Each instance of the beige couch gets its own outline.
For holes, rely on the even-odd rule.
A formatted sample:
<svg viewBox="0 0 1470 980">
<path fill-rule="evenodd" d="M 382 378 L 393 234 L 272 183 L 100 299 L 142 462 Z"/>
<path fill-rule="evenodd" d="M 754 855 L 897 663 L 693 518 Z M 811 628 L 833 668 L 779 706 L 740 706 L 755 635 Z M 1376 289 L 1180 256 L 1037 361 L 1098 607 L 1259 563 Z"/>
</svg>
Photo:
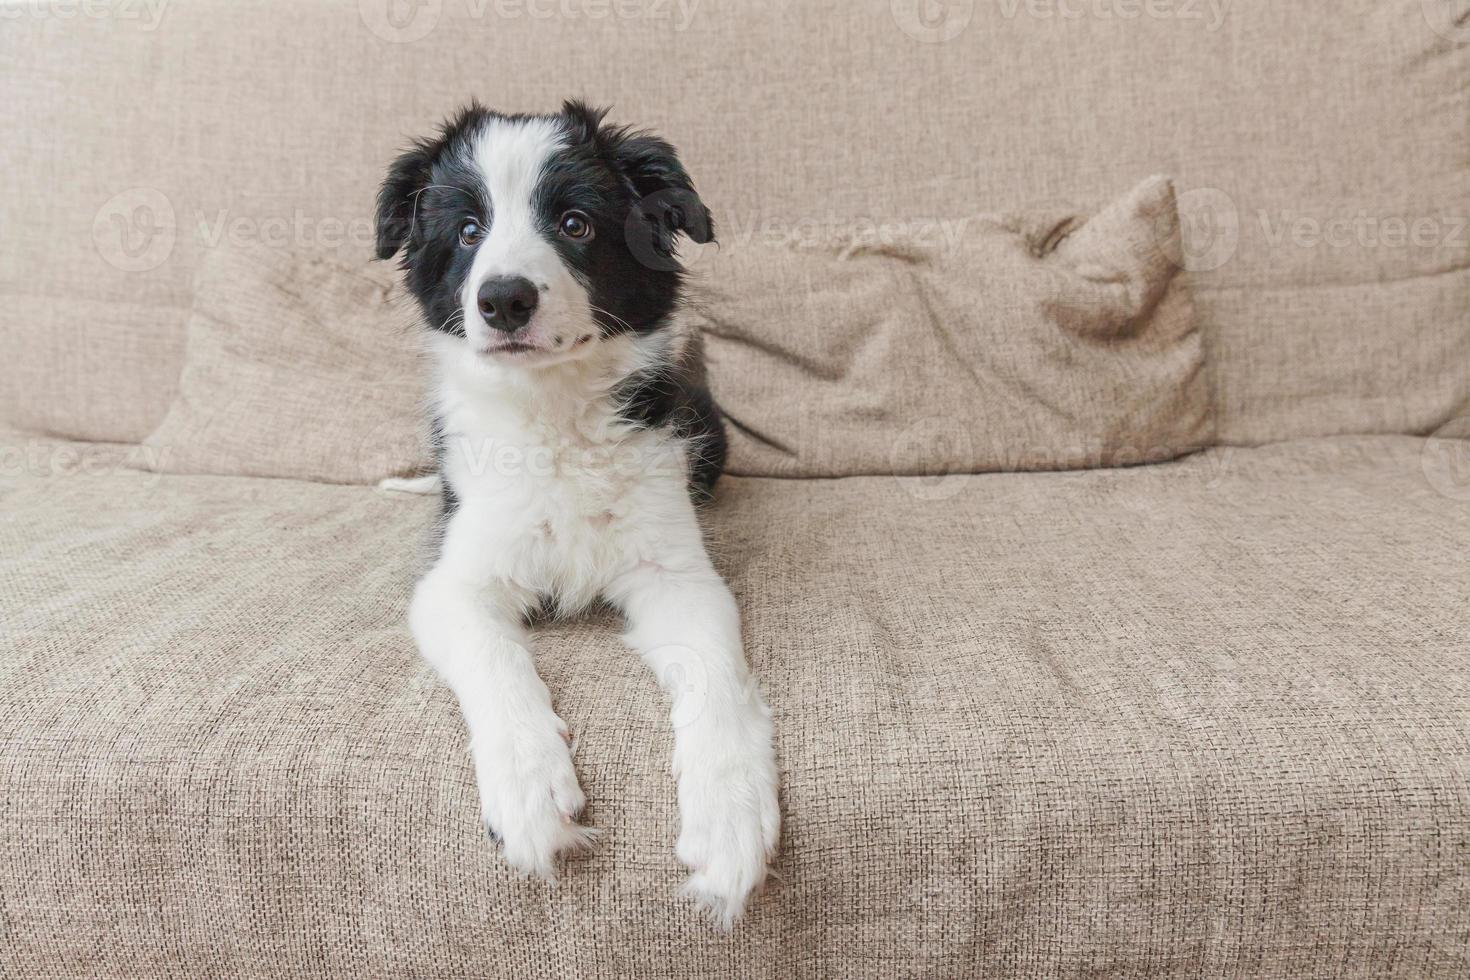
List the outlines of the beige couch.
<svg viewBox="0 0 1470 980">
<path fill-rule="evenodd" d="M 1470 0 L 1349 0 L 1331 5 L 1180 0 L 564 4 L 459 2 L 65 4 L 0 0 L 4 90 L 0 449 L 0 976 L 1467 977 L 1470 969 L 1470 231 Z M 793 479 L 738 465 L 707 514 L 712 548 L 742 604 L 749 654 L 775 712 L 785 823 L 776 880 L 729 936 L 677 901 L 676 813 L 663 697 L 605 618 L 548 627 L 538 652 L 541 671 L 578 738 L 577 765 L 603 842 L 552 885 L 513 877 L 480 830 L 463 730 L 452 698 L 414 654 L 402 614 L 433 501 L 300 478 L 149 473 L 138 448 L 177 403 L 197 285 L 217 250 L 243 242 L 365 264 L 374 185 L 393 152 L 469 96 L 530 110 L 582 93 L 678 144 L 727 242 L 996 210 L 1102 204 L 1149 173 L 1173 174 L 1185 219 L 1183 257 L 1203 345 L 1211 447 L 1171 462 L 1122 468 Z"/>
</svg>

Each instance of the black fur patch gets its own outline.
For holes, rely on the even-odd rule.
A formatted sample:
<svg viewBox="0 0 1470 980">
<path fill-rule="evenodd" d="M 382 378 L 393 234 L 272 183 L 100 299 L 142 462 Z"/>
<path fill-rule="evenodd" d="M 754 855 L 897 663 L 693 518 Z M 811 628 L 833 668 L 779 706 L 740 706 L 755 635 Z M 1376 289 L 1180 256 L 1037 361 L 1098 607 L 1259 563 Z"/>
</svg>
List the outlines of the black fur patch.
<svg viewBox="0 0 1470 980">
<path fill-rule="evenodd" d="M 667 362 L 655 371 L 630 379 L 618 393 L 622 418 L 651 428 L 668 427 L 676 437 L 686 440 L 689 457 L 691 491 L 697 501 L 707 499 L 724 466 L 728 447 L 722 414 L 705 384 L 702 353 L 697 345 L 681 358 Z"/>
</svg>

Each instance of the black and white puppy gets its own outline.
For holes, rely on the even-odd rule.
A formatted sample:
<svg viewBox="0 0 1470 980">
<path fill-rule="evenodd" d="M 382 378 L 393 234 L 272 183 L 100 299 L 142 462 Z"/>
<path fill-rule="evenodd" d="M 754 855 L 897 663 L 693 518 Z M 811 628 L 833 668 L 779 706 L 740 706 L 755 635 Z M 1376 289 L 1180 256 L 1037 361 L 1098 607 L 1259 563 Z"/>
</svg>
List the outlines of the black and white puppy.
<svg viewBox="0 0 1470 980">
<path fill-rule="evenodd" d="M 588 844 L 596 832 L 576 821 L 585 804 L 568 747 L 568 732 L 533 664 L 526 619 L 544 605 L 566 614 L 605 598 L 626 616 L 626 638 L 670 693 L 681 830 L 675 853 L 691 871 L 685 890 L 728 926 L 763 882 L 780 833 L 770 714 L 746 668 L 736 603 L 706 554 L 695 509 L 721 471 L 726 447 L 720 414 L 704 384 L 700 346 L 679 319 L 683 273 L 676 259 L 675 236 L 711 241 L 711 222 L 672 146 L 657 138 L 603 124 L 604 113 L 570 101 L 555 115 L 505 115 L 473 105 L 394 162 L 379 194 L 377 255 L 400 255 L 407 284 L 421 306 L 437 368 L 432 400 L 446 518 L 437 559 L 413 592 L 409 622 L 421 652 L 456 694 L 467 723 L 485 820 L 513 867 L 552 878 L 559 854 Z"/>
</svg>

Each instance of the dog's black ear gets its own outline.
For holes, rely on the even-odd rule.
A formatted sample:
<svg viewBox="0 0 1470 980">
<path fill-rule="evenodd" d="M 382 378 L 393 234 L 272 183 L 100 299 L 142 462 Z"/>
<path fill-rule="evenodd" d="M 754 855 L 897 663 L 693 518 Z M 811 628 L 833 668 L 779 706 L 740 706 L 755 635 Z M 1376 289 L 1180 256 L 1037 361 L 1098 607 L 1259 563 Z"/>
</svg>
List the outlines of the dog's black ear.
<svg viewBox="0 0 1470 980">
<path fill-rule="evenodd" d="M 670 251 L 674 234 L 681 231 L 698 244 L 714 241 L 714 228 L 710 213 L 699 197 L 673 146 L 658 137 L 624 128 L 602 125 L 608 110 L 590 107 L 579 101 L 568 101 L 562 109 L 572 122 L 574 136 L 595 143 L 598 151 L 624 179 L 636 197 L 635 212 L 638 219 L 653 227 Z"/>
<path fill-rule="evenodd" d="M 568 118 L 572 143 L 577 144 L 589 143 L 597 144 L 601 135 L 602 122 L 609 110 L 605 108 L 594 107 L 581 100 L 565 100 L 562 107 L 563 114 Z"/>
<path fill-rule="evenodd" d="M 433 143 L 422 141 L 397 158 L 391 166 L 378 193 L 376 221 L 376 254 L 379 259 L 389 259 L 411 238 L 416 197 L 431 181 L 431 168 L 439 146 L 438 140 Z"/>
<path fill-rule="evenodd" d="M 620 139 L 613 155 L 620 170 L 633 185 L 640 197 L 638 207 L 647 220 L 663 227 L 671 233 L 681 231 L 696 243 L 705 244 L 714 241 L 714 229 L 711 214 L 695 190 L 691 179 L 671 145 L 662 139 L 644 134 L 633 134 Z"/>
<path fill-rule="evenodd" d="M 490 113 L 474 99 L 444 123 L 438 135 L 430 139 L 418 140 L 391 165 L 378 195 L 376 221 L 376 252 L 379 259 L 389 259 L 412 238 L 417 197 L 433 180 L 433 167 L 447 147 L 457 143 Z"/>
</svg>

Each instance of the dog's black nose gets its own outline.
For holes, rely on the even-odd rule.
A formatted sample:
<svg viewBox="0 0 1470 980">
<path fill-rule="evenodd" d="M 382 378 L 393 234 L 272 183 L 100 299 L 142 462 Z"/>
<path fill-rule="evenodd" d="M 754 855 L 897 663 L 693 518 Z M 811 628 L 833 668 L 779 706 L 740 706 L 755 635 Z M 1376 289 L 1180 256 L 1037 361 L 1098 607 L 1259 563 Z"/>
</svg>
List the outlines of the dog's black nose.
<svg viewBox="0 0 1470 980">
<path fill-rule="evenodd" d="M 478 308 L 485 321 L 490 327 L 507 332 L 512 332 L 524 326 L 530 319 L 538 303 L 538 293 L 532 282 L 522 276 L 490 278 L 480 286 L 478 292 Z"/>
</svg>

